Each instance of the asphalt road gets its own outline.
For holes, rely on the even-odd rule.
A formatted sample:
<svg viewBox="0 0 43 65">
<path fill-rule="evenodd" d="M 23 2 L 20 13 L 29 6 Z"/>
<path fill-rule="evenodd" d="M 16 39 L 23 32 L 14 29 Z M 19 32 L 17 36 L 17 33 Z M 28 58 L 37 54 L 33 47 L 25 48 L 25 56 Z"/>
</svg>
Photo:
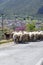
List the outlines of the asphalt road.
<svg viewBox="0 0 43 65">
<path fill-rule="evenodd" d="M 12 44 L 4 45 L 5 46 L 1 45 L 0 48 L 0 65 L 37 65 L 37 64 L 43 57 L 43 41 L 39 41 L 41 42 L 30 42 L 27 44 L 14 44 L 12 41 Z"/>
</svg>

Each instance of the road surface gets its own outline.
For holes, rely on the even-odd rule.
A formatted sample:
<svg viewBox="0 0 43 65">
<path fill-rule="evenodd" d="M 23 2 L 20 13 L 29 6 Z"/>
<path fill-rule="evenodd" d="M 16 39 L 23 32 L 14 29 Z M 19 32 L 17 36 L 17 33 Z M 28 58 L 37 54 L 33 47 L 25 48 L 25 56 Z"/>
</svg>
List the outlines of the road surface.
<svg viewBox="0 0 43 65">
<path fill-rule="evenodd" d="M 4 46 L 2 45 L 0 45 L 0 65 L 36 65 L 39 61 L 39 60 L 43 58 L 43 41 L 39 41 L 41 42 L 30 42 L 27 44 L 14 44 L 12 41 L 12 44 L 5 45 L 4 43 Z"/>
</svg>

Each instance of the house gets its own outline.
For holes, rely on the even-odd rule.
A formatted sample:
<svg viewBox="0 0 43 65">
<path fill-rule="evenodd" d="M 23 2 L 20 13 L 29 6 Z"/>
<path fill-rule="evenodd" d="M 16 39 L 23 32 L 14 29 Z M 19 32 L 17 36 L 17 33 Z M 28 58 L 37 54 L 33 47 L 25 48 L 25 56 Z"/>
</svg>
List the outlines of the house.
<svg viewBox="0 0 43 65">
<path fill-rule="evenodd" d="M 38 28 L 36 29 L 41 28 L 41 24 L 43 24 L 43 22 L 42 21 L 38 21 L 35 23 L 35 27 Z"/>
</svg>

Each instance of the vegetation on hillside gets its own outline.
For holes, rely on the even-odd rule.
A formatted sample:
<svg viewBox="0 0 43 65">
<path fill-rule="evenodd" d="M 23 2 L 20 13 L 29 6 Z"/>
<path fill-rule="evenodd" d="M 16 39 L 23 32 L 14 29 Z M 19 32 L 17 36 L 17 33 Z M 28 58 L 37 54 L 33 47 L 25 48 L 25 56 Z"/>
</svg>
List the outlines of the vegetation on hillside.
<svg viewBox="0 0 43 65">
<path fill-rule="evenodd" d="M 25 15 L 34 15 L 35 16 L 36 14 L 39 15 L 40 14 L 41 16 L 38 16 L 39 17 L 43 16 L 42 14 L 43 14 L 43 0 L 0 0 L 0 2 L 1 4 L 0 4 L 0 10 L 3 10 L 4 11 L 7 18 L 11 18 L 11 19 L 14 18 L 14 15 L 26 16 Z M 42 11 L 42 13 L 41 12 Z M 42 5 L 41 5 L 42 4 Z M 37 16 L 36 17 L 37 17 Z"/>
</svg>

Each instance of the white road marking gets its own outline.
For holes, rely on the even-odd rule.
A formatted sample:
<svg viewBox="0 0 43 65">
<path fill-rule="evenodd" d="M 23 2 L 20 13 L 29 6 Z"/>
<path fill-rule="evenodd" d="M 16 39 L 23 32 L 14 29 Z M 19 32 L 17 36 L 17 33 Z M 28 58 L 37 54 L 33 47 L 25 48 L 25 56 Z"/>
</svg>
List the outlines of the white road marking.
<svg viewBox="0 0 43 65">
<path fill-rule="evenodd" d="M 43 58 L 39 59 L 41 60 L 35 65 L 43 65 Z"/>
</svg>

